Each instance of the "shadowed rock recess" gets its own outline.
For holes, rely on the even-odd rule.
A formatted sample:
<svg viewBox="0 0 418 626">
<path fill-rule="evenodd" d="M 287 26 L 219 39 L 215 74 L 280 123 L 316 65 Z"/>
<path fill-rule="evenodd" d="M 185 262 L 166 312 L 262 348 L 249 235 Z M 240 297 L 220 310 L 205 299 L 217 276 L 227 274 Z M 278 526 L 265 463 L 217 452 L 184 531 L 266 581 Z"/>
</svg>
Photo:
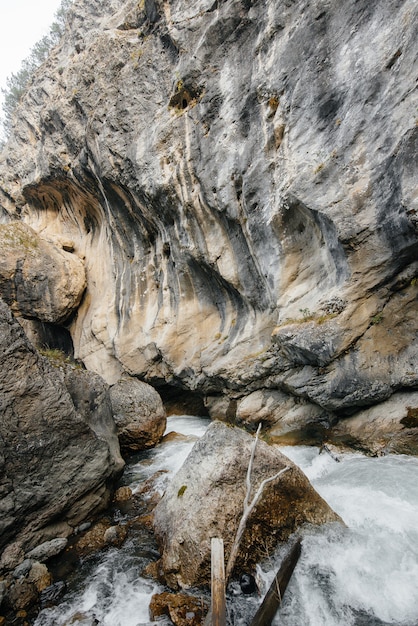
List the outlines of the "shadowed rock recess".
<svg viewBox="0 0 418 626">
<path fill-rule="evenodd" d="M 75 0 L 69 13 L 65 36 L 33 79 L 16 113 L 13 130 L 0 162 L 1 218 L 4 223 L 22 219 L 44 239 L 64 238 L 73 242 L 73 252 L 84 264 L 87 286 L 77 310 L 65 322 L 72 338 L 75 356 L 113 385 L 126 373 L 165 389 L 170 386 L 199 393 L 213 417 L 248 422 L 247 410 L 252 404 L 280 440 L 332 439 L 332 426 L 340 418 L 385 401 L 396 392 L 404 394 L 399 421 L 416 408 L 405 396 L 418 386 L 417 315 L 418 274 L 416 160 L 418 138 L 417 75 L 418 6 L 415 0 L 347 0 L 343 3 L 326 0 L 169 0 Z M 408 446 L 414 454 L 418 449 L 412 426 Z M 294 418 L 279 407 L 281 402 L 292 408 Z"/>
</svg>

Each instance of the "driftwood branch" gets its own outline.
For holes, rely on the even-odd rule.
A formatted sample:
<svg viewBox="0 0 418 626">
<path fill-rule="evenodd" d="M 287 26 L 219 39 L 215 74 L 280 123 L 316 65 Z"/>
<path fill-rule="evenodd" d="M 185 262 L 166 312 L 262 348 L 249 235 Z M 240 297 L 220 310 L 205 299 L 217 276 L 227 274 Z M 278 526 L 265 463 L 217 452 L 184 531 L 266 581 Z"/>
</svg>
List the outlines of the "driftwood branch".
<svg viewBox="0 0 418 626">
<path fill-rule="evenodd" d="M 276 614 L 281 602 L 289 581 L 295 568 L 301 553 L 301 541 L 299 538 L 283 561 L 272 583 L 250 625 L 251 626 L 270 626 Z"/>
<path fill-rule="evenodd" d="M 209 623 L 213 626 L 226 626 L 226 608 L 225 585 L 224 550 L 223 538 L 211 538 L 211 613 L 210 611 L 211 620 Z"/>
<path fill-rule="evenodd" d="M 247 469 L 246 482 L 246 493 L 243 505 L 243 512 L 231 550 L 226 569 L 225 577 L 227 582 L 232 573 L 238 553 L 241 541 L 246 525 L 249 516 L 259 500 L 266 485 L 280 477 L 283 474 L 291 468 L 287 466 L 278 472 L 273 476 L 263 480 L 259 486 L 253 498 L 250 503 L 251 487 L 251 478 L 254 459 L 259 433 L 261 429 L 261 422 L 258 427 L 252 448 L 249 464 Z"/>
</svg>

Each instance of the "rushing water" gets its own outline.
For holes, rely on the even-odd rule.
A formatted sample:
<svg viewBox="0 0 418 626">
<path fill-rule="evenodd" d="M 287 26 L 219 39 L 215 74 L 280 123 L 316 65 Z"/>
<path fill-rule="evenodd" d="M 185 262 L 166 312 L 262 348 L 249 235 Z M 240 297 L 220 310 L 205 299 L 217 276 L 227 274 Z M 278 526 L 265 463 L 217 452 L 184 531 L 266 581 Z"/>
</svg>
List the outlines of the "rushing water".
<svg viewBox="0 0 418 626">
<path fill-rule="evenodd" d="M 300 466 L 317 490 L 346 523 L 346 529 L 337 524 L 307 529 L 303 533 L 302 555 L 295 570 L 274 623 L 286 626 L 418 626 L 418 458 L 402 456 L 370 458 L 355 454 L 343 455 L 338 463 L 329 455 L 311 447 L 285 447 L 282 451 Z M 112 549 L 83 563 L 77 577 L 69 586 L 69 591 L 59 606 L 42 611 L 35 622 L 35 626 L 62 626 L 68 623 L 91 626 L 93 615 L 102 626 L 140 626 L 150 624 L 148 606 L 152 595 L 163 590 L 160 585 L 139 576 L 145 565 L 155 558 L 155 548 L 146 536 L 129 539 L 120 549 Z M 203 434 L 208 422 L 201 418 L 171 417 L 167 431 L 175 431 L 188 435 L 180 441 L 173 439 L 140 456 L 125 472 L 124 480 L 134 491 L 158 470 L 169 470 L 161 475 L 161 491 L 166 480 L 179 468 L 190 451 L 195 439 Z M 256 611 L 261 598 L 243 596 L 236 584 L 232 585 L 228 596 L 229 620 L 235 626 L 246 626 Z M 270 555 L 259 569 L 259 576 L 266 588 L 271 583 L 284 551 L 283 547 L 277 555 Z M 86 617 L 70 621 L 78 611 Z M 171 623 L 159 620 L 157 624 Z"/>
</svg>

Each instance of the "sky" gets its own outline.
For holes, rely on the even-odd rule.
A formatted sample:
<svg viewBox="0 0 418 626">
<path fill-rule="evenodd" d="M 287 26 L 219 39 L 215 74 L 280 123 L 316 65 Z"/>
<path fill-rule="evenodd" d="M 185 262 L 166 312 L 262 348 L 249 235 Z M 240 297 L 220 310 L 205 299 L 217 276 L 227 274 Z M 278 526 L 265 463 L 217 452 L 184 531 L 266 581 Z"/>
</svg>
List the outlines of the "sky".
<svg viewBox="0 0 418 626">
<path fill-rule="evenodd" d="M 61 0 L 0 0 L 0 89 L 6 87 L 6 81 L 7 77 L 19 70 L 22 61 L 28 56 L 33 45 L 49 32 L 49 28 L 54 20 L 55 13 L 61 4 Z M 4 101 L 0 92 L 0 105 Z"/>
</svg>

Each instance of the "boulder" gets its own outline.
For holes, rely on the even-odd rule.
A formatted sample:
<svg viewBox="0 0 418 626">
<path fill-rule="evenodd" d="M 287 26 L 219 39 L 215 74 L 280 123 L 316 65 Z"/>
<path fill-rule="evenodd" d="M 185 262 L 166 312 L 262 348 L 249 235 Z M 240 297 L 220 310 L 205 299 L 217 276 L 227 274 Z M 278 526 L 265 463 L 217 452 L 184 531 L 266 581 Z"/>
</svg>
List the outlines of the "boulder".
<svg viewBox="0 0 418 626">
<path fill-rule="evenodd" d="M 36 603 L 38 599 L 38 591 L 35 584 L 33 582 L 29 582 L 25 577 L 14 582 L 10 587 L 7 594 L 8 602 L 12 608 L 16 611 L 24 610 L 32 608 Z"/>
<path fill-rule="evenodd" d="M 65 385 L 63 373 L 38 353 L 28 341 L 20 325 L 13 317 L 9 308 L 0 299 L 0 492 L 1 496 L 0 519 L 0 550 L 12 541 L 26 551 L 47 540 L 68 536 L 75 525 L 108 502 L 111 484 L 120 474 L 123 464 L 120 456 L 100 432 L 99 437 L 78 411 Z M 6 559 L 13 568 L 20 563 L 11 557 Z"/>
<path fill-rule="evenodd" d="M 35 318 L 44 322 L 60 323 L 66 320 L 78 307 L 86 286 L 86 275 L 83 262 L 75 255 L 68 252 L 64 248 L 42 238 L 29 226 L 22 222 L 15 221 L 8 224 L 0 224 L 0 246 L 2 250 L 0 261 L 0 295 L 16 314 L 29 318 Z"/>
<path fill-rule="evenodd" d="M 110 520 L 104 518 L 92 526 L 84 535 L 80 537 L 74 545 L 75 552 L 82 557 L 97 552 L 110 545 L 119 546 L 124 542 L 127 536 L 128 528 L 126 525 L 119 525 L 115 526 L 111 524 Z"/>
<path fill-rule="evenodd" d="M 255 437 L 236 427 L 232 427 L 220 422 L 213 422 L 204 435 L 195 445 L 180 471 L 176 474 L 154 512 L 154 528 L 161 550 L 161 567 L 168 585 L 175 589 L 208 584 L 210 580 L 210 541 L 212 537 L 221 537 L 224 541 L 227 562 L 243 511 L 247 470 Z M 261 498 L 250 514 L 242 540 L 235 568 L 235 574 L 252 569 L 255 563 L 269 555 L 279 541 L 283 541 L 304 523 L 322 524 L 341 520 L 313 488 L 302 471 L 281 453 L 279 447 L 258 441 L 254 459 L 252 478 L 252 498 L 263 479 L 275 476 L 277 472 L 286 467 L 291 468 L 265 487 Z"/>
<path fill-rule="evenodd" d="M 114 419 L 109 386 L 96 372 L 88 372 L 83 368 L 75 366 L 69 362 L 63 369 L 63 381 L 79 414 L 95 433 L 97 437 L 107 443 L 112 457 L 119 468 L 123 468 L 124 462 L 120 454 L 120 448 L 116 425 Z"/>
<path fill-rule="evenodd" d="M 11 543 L 5 547 L 1 555 L 0 560 L 0 570 L 11 570 L 13 569 L 23 562 L 25 554 L 21 544 L 19 542 Z"/>
<path fill-rule="evenodd" d="M 236 422 L 254 431 L 260 422 L 263 426 L 263 430 L 267 430 L 270 442 L 288 444 L 312 444 L 319 441 L 321 442 L 330 426 L 337 419 L 332 414 L 321 407 L 301 398 L 295 397 L 281 391 L 272 389 L 262 389 L 254 392 L 243 398 L 237 403 Z"/>
<path fill-rule="evenodd" d="M 161 439 L 166 427 L 166 415 L 162 401 L 157 391 L 149 385 L 134 378 L 125 378 L 110 387 L 110 394 L 114 417 L 122 451 L 131 452 L 142 450 L 155 446 Z"/>
<path fill-rule="evenodd" d="M 418 455 L 418 392 L 398 392 L 384 402 L 370 408 L 359 411 L 350 417 L 341 420 L 328 434 L 328 438 L 331 443 L 358 449 L 370 454 L 379 455 L 390 453 L 401 454 Z"/>
<path fill-rule="evenodd" d="M 35 562 L 32 566 L 28 574 L 27 578 L 28 582 L 33 583 L 39 593 L 40 593 L 52 585 L 52 576 L 45 564 L 39 562 Z"/>
</svg>

